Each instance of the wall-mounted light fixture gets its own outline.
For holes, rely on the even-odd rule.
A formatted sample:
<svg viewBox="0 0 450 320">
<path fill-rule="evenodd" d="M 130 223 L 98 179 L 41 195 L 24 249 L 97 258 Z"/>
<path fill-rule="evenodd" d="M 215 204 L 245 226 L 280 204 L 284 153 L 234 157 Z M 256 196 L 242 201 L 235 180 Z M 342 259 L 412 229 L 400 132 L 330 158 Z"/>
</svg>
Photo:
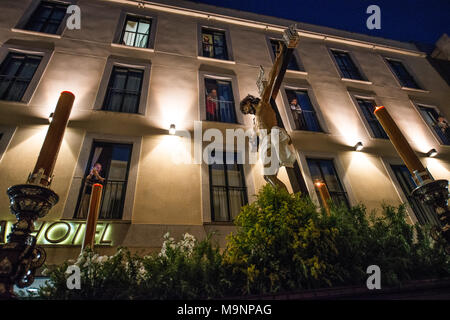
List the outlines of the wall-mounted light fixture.
<svg viewBox="0 0 450 320">
<path fill-rule="evenodd" d="M 363 148 L 363 144 L 362 142 L 358 142 L 354 147 L 356 151 L 361 151 Z"/>
<path fill-rule="evenodd" d="M 48 120 L 50 124 L 53 120 L 54 113 L 52 113 L 54 112 L 50 113 Z"/>
<path fill-rule="evenodd" d="M 169 133 L 170 135 L 174 135 L 176 133 L 176 129 L 175 124 L 171 124 L 169 129 Z"/>
<path fill-rule="evenodd" d="M 434 149 L 432 149 L 427 152 L 427 156 L 430 157 L 434 157 L 438 154 L 436 149 L 432 148 Z"/>
</svg>

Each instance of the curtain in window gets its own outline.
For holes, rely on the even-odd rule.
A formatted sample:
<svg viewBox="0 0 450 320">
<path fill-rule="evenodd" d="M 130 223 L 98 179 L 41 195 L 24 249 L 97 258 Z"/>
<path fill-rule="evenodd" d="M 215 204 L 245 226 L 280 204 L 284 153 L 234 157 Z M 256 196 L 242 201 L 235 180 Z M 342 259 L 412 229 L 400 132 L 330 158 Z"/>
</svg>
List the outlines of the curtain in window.
<svg viewBox="0 0 450 320">
<path fill-rule="evenodd" d="M 223 34 L 219 34 L 215 33 L 213 38 L 214 42 L 214 53 L 215 58 L 224 59 L 225 59 L 226 54 L 224 50 L 225 50 L 224 36 Z"/>
<path fill-rule="evenodd" d="M 139 103 L 138 98 L 139 100 L 139 93 L 141 86 L 142 72 L 129 71 L 128 75 L 128 79 L 123 103 L 123 112 L 133 113 L 137 112 L 137 107 Z"/>
<path fill-rule="evenodd" d="M 218 88 L 219 102 L 219 106 L 220 120 L 223 122 L 234 123 L 235 121 L 233 109 L 234 107 L 233 96 L 230 84 L 226 82 L 217 81 Z"/>
<path fill-rule="evenodd" d="M 110 111 L 132 113 L 137 113 L 139 104 L 143 73 L 141 70 L 120 68 L 121 67 L 114 67 L 111 77 L 110 83 L 105 100 L 104 109 Z"/>
<path fill-rule="evenodd" d="M 91 165 L 90 167 L 92 168 L 95 164 L 96 163 L 97 163 L 100 156 L 102 152 L 103 148 L 101 147 L 96 147 L 94 151 L 94 153 L 92 158 Z"/>
<path fill-rule="evenodd" d="M 110 90 L 109 103 L 107 103 L 108 110 L 113 111 L 119 112 L 121 108 L 122 104 L 122 99 L 123 95 L 122 90 L 124 89 L 126 82 L 127 76 L 126 71 L 121 70 L 116 68 L 114 73 L 113 71 L 113 77 L 112 85 Z"/>
<path fill-rule="evenodd" d="M 214 216 L 214 221 L 229 221 L 228 214 L 228 208 L 227 199 L 226 188 L 224 187 L 213 187 L 212 191 L 213 191 Z"/>
<path fill-rule="evenodd" d="M 245 203 L 244 195 L 242 189 L 244 187 L 242 179 L 243 179 L 242 173 L 241 173 L 237 164 L 227 164 L 227 174 L 229 190 L 229 195 L 230 211 L 231 219 L 233 219 L 237 216 L 241 209 L 241 208 Z"/>
<path fill-rule="evenodd" d="M 129 46 L 134 46 L 136 33 L 137 27 L 137 21 L 128 20 L 126 23 L 125 30 L 123 38 L 124 45 L 125 44 Z"/>
<path fill-rule="evenodd" d="M 316 117 L 315 111 L 313 107 L 307 92 L 305 91 L 297 91 L 296 94 L 297 100 L 299 105 L 300 105 L 302 112 L 301 114 L 303 118 L 306 128 L 302 128 L 308 130 L 317 132 L 321 131 L 321 129 Z"/>
</svg>

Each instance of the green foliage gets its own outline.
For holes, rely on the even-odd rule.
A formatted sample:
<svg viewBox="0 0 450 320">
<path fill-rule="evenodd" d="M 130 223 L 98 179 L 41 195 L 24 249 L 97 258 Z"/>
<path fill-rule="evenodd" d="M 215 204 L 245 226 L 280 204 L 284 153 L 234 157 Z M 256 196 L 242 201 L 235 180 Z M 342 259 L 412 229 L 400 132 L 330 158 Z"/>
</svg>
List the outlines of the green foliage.
<svg viewBox="0 0 450 320">
<path fill-rule="evenodd" d="M 361 205 L 351 208 L 331 206 L 330 215 L 317 209 L 311 200 L 298 194 L 291 195 L 284 191 L 266 185 L 259 194 L 256 201 L 244 207 L 236 219 L 237 231 L 229 236 L 227 246 L 221 254 L 217 245 L 212 244 L 211 237 L 199 242 L 187 234 L 178 243 L 166 233 L 161 252 L 142 257 L 130 254 L 127 249 L 119 249 L 113 257 L 101 257 L 88 250 L 74 262 L 67 262 L 49 272 L 51 281 L 39 291 L 39 298 L 56 299 L 206 299 L 251 294 L 274 293 L 284 291 L 332 286 L 353 285 L 364 286 L 368 276 L 365 271 L 369 265 L 377 265 L 381 268 L 382 286 L 397 285 L 412 279 L 450 277 L 450 258 L 444 252 L 441 244 L 431 240 L 429 227 L 409 225 L 406 221 L 406 214 L 404 206 L 397 207 L 383 206 L 381 214 L 367 213 L 365 207 Z M 67 267 L 74 263 L 81 268 L 81 290 L 68 290 L 66 286 Z"/>
<path fill-rule="evenodd" d="M 47 299 L 187 299 L 206 299 L 221 296 L 229 285 L 225 280 L 224 270 L 221 263 L 222 259 L 218 246 L 213 246 L 210 237 L 202 241 L 196 241 L 192 235 L 185 234 L 183 239 L 177 242 L 166 233 L 161 252 L 146 256 L 132 255 L 126 248 L 120 248 L 114 256 L 100 256 L 89 250 L 82 253 L 76 262 L 72 261 L 67 262 L 52 270 L 47 270 L 51 279 L 45 287 L 39 288 L 39 297 Z M 66 280 L 68 276 L 66 270 L 71 263 L 79 266 L 81 271 L 81 289 L 67 289 Z"/>
<path fill-rule="evenodd" d="M 243 294 L 253 294 L 342 285 L 364 285 L 368 276 L 366 272 L 368 266 L 376 265 L 380 266 L 383 285 L 397 285 L 407 280 L 450 276 L 450 260 L 443 250 L 443 246 L 433 241 L 430 236 L 429 227 L 407 224 L 405 206 L 396 207 L 382 205 L 381 215 L 369 214 L 363 204 L 349 209 L 342 206 L 331 206 L 330 216 L 324 210 L 318 211 L 310 199 L 299 194 L 291 195 L 284 191 L 266 186 L 259 194 L 257 201 L 244 207 L 236 220 L 236 224 L 240 227 L 237 232 L 229 237 L 228 246 L 224 255 L 224 262 L 231 267 L 234 278 L 245 283 L 241 288 Z"/>
</svg>

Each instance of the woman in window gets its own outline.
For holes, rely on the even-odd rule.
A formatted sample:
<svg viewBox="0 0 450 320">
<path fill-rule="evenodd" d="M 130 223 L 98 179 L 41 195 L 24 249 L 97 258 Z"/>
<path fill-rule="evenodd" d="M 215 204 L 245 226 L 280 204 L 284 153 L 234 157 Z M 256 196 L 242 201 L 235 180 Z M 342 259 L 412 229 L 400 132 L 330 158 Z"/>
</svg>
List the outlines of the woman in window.
<svg viewBox="0 0 450 320">
<path fill-rule="evenodd" d="M 217 113 L 217 91 L 216 89 L 212 89 L 208 95 L 206 100 L 206 104 L 207 120 L 216 121 L 218 116 Z"/>
<path fill-rule="evenodd" d="M 89 208 L 90 196 L 92 192 L 92 186 L 97 183 L 102 184 L 105 179 L 99 175 L 102 169 L 102 165 L 99 162 L 95 163 L 85 181 L 84 190 L 81 201 L 80 206 L 78 217 L 83 219 L 87 218 Z"/>
</svg>

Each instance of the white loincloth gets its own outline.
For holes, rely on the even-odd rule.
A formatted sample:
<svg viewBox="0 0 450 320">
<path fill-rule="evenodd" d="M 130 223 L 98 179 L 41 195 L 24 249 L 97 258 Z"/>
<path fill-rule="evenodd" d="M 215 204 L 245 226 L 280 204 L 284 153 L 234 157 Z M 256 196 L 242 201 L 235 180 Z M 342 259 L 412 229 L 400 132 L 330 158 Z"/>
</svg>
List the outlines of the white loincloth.
<svg viewBox="0 0 450 320">
<path fill-rule="evenodd" d="M 296 160 L 295 155 L 292 151 L 288 144 L 289 140 L 289 136 L 285 130 L 285 129 L 276 126 L 272 128 L 272 134 L 262 138 L 261 153 L 265 153 L 266 156 L 268 151 L 272 146 L 272 152 L 275 150 L 275 155 L 272 153 L 272 160 L 276 161 L 276 163 L 270 163 L 270 167 L 263 167 L 263 175 L 276 175 L 278 171 L 279 167 L 283 166 L 292 168 L 294 163 Z M 274 129 L 279 131 L 278 139 L 272 139 L 271 135 L 275 133 Z"/>
</svg>

